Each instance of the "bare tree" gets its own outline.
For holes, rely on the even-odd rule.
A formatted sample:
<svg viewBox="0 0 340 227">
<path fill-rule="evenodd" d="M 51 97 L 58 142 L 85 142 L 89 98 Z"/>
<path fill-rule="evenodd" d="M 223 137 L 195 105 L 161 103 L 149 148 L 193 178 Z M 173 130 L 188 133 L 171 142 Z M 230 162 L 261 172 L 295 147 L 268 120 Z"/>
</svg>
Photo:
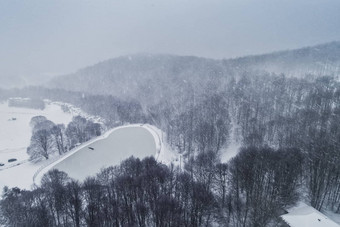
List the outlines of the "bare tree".
<svg viewBox="0 0 340 227">
<path fill-rule="evenodd" d="M 50 155 L 53 151 L 53 142 L 50 131 L 45 129 L 43 129 L 37 131 L 33 133 L 30 146 L 27 148 L 27 152 L 29 155 L 31 160 L 36 160 L 42 158 L 48 159 Z"/>
<path fill-rule="evenodd" d="M 67 151 L 65 141 L 65 126 L 62 124 L 57 124 L 59 125 L 55 125 L 51 130 L 51 136 L 53 139 L 53 141 L 58 151 L 59 155 L 61 155 Z"/>
</svg>

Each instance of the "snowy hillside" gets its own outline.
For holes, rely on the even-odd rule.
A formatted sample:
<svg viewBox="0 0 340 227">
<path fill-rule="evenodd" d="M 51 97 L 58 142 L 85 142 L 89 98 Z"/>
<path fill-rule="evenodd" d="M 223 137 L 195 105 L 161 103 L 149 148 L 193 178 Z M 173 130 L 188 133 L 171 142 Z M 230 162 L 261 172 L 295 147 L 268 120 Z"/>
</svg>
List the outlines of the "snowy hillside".
<svg viewBox="0 0 340 227">
<path fill-rule="evenodd" d="M 340 42 L 332 42 L 329 43 L 313 46 L 292 50 L 280 51 L 273 53 L 237 58 L 224 61 L 225 66 L 234 69 L 241 69 L 245 71 L 265 71 L 269 73 L 274 73 L 278 74 L 282 73 L 290 77 L 316 76 L 321 76 L 330 75 L 338 78 L 340 74 Z"/>
<path fill-rule="evenodd" d="M 333 42 L 320 45 L 292 50 L 283 51 L 261 55 L 249 56 L 233 59 L 219 60 L 187 56 L 163 55 L 138 55 L 126 56 L 110 59 L 82 69 L 72 74 L 53 78 L 48 84 L 49 87 L 57 88 L 61 88 L 72 91 L 78 91 L 96 94 L 103 94 L 116 96 L 122 98 L 133 98 L 138 100 L 143 103 L 155 103 L 162 97 L 171 98 L 172 95 L 182 91 L 191 85 L 196 88 L 196 92 L 201 93 L 206 89 L 205 85 L 210 84 L 212 79 L 215 82 L 222 77 L 238 76 L 250 72 L 260 72 L 280 74 L 297 77 L 331 75 L 337 77 L 340 75 L 340 42 Z M 152 94 L 159 94 L 157 97 Z"/>
</svg>

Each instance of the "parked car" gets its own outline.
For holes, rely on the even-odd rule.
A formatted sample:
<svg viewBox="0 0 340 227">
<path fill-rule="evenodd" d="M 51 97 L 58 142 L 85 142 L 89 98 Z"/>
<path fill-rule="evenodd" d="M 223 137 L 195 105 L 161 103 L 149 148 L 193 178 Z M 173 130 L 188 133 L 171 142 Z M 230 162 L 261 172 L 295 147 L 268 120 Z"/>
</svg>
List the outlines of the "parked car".
<svg viewBox="0 0 340 227">
<path fill-rule="evenodd" d="M 14 162 L 18 160 L 14 158 L 10 159 L 8 159 L 9 164 L 10 162 Z"/>
</svg>

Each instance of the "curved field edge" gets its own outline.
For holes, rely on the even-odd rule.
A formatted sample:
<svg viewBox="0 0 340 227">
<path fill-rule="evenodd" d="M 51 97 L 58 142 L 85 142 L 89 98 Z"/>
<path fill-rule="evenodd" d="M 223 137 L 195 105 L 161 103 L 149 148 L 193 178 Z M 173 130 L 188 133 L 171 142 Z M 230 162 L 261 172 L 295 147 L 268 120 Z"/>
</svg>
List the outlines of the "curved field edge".
<svg viewBox="0 0 340 227">
<path fill-rule="evenodd" d="M 108 138 L 110 134 L 117 130 L 125 128 L 140 127 L 146 129 L 151 135 L 154 139 L 156 148 L 156 152 L 154 155 L 157 161 L 161 162 L 165 164 L 168 164 L 172 162 L 176 162 L 178 159 L 176 154 L 170 151 L 170 150 L 163 141 L 163 132 L 155 126 L 147 124 L 128 124 L 130 125 L 125 125 L 114 128 L 109 130 L 102 135 L 98 137 L 92 139 L 84 143 L 70 151 L 61 156 L 59 156 L 47 162 L 37 170 L 33 176 L 33 184 L 39 185 L 41 180 L 42 176 L 50 170 L 59 163 L 80 151 L 80 150 L 89 146 L 95 142 Z"/>
</svg>

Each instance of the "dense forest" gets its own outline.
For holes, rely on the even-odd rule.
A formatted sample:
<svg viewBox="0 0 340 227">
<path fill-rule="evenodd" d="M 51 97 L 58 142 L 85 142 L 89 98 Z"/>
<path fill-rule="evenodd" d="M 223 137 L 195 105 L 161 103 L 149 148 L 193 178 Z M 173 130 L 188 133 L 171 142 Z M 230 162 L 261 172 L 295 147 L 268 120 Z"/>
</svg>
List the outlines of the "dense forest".
<svg viewBox="0 0 340 227">
<path fill-rule="evenodd" d="M 141 160 L 132 157 L 122 162 L 119 166 L 103 169 L 97 176 L 88 178 L 81 182 L 70 179 L 66 173 L 56 170 L 52 170 L 43 176 L 41 186 L 31 191 L 21 190 L 19 188 L 5 189 L 0 205 L 2 212 L 2 223 L 12 226 L 128 226 L 209 226 L 218 224 L 222 226 L 264 226 L 268 224 L 283 225 L 278 217 L 282 213 L 285 206 L 294 203 L 297 196 L 297 188 L 300 183 L 302 174 L 302 163 L 301 154 L 296 150 L 279 150 L 250 148 L 242 150 L 240 154 L 228 164 L 222 164 L 217 161 L 214 153 L 202 153 L 188 163 L 186 171 L 158 163 L 152 157 Z"/>
<path fill-rule="evenodd" d="M 326 45 L 272 54 L 270 59 L 267 55 L 220 61 L 190 57 L 158 56 L 146 56 L 124 57 L 100 63 L 68 76 L 70 80 L 57 78 L 52 81 L 54 88 L 32 87 L 8 90 L 0 90 L 1 98 L 18 97 L 42 98 L 70 103 L 81 108 L 88 113 L 102 117 L 110 127 L 126 123 L 151 123 L 166 132 L 166 140 L 172 149 L 182 154 L 186 163 L 184 169 L 163 165 L 150 158 L 142 160 L 131 158 L 125 161 L 119 166 L 104 170 L 95 177 L 79 182 L 69 179 L 65 173 L 53 171 L 44 176 L 41 186 L 31 191 L 16 189 L 5 189 L 1 203 L 3 222 L 19 227 L 24 223 L 33 223 L 27 226 L 79 226 L 83 224 L 90 226 L 206 226 L 217 224 L 224 226 L 282 226 L 278 217 L 287 207 L 302 199 L 309 203 L 318 210 L 327 209 L 340 214 L 340 101 L 339 62 L 339 42 Z M 226 163 L 221 163 L 220 156 L 231 143 L 236 141 L 243 147 L 237 156 Z M 289 71 L 276 72 L 267 70 L 267 64 L 277 66 L 274 70 L 291 66 Z M 320 59 L 327 59 L 327 67 L 320 63 Z M 303 67 L 298 70 L 299 61 Z M 16 210 L 21 213 L 12 214 Z"/>
</svg>

